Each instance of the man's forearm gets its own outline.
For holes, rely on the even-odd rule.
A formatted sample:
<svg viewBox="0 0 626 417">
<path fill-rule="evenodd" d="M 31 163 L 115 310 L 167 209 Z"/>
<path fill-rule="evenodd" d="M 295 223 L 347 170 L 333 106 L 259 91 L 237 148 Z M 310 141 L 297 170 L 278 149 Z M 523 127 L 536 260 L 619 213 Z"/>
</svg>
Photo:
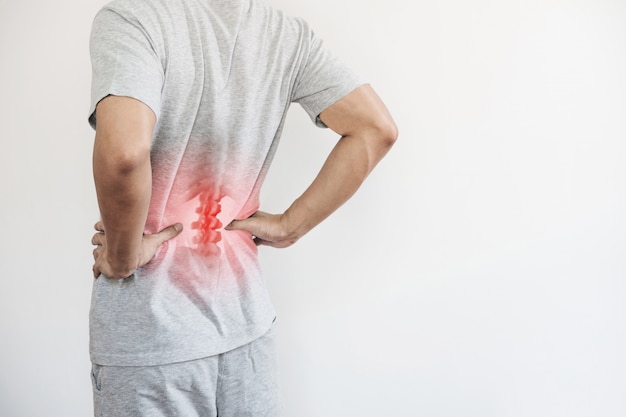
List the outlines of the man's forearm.
<svg viewBox="0 0 626 417">
<path fill-rule="evenodd" d="M 369 85 L 363 85 L 323 112 L 320 117 L 325 124 L 343 136 L 330 154 L 318 175 L 308 189 L 293 204 L 284 214 L 282 220 L 286 223 L 288 232 L 293 233 L 296 240 L 318 224 L 352 196 L 375 166 L 396 141 L 398 133 L 396 125 L 384 104 Z"/>
<path fill-rule="evenodd" d="M 142 249 L 142 241 L 151 195 L 152 178 L 150 156 L 151 137 L 155 121 L 154 114 L 141 102 L 125 97 L 108 96 L 97 105 L 97 125 L 93 156 L 94 177 L 99 206 L 106 239 L 106 249 L 103 253 L 115 278 L 127 276 L 133 273 L 138 264 Z"/>
<path fill-rule="evenodd" d="M 134 167 L 120 167 L 119 161 L 112 161 L 105 155 L 101 155 L 97 148 L 94 151 L 94 176 L 100 211 L 106 235 L 108 263 L 117 274 L 127 276 L 133 273 L 139 259 L 142 246 L 142 240 L 151 194 L 151 169 L 149 157 Z"/>
<path fill-rule="evenodd" d="M 319 173 L 313 182 L 308 188 L 286 211 L 283 216 L 286 227 L 296 240 L 313 228 L 331 214 L 354 194 L 374 167 L 387 152 L 396 138 L 384 132 L 374 130 L 355 135 L 342 137 L 331 152 Z"/>
</svg>

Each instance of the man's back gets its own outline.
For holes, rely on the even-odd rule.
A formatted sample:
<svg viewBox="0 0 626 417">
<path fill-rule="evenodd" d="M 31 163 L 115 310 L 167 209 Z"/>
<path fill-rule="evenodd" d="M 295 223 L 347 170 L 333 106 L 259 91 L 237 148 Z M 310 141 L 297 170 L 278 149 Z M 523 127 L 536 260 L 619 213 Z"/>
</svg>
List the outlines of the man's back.
<svg viewBox="0 0 626 417">
<path fill-rule="evenodd" d="M 173 222 L 183 223 L 182 233 L 162 247 L 154 259 L 123 283 L 104 279 L 95 282 L 92 315 L 92 360 L 97 363 L 115 365 L 146 365 L 175 362 L 213 355 L 237 347 L 265 333 L 275 316 L 261 276 L 255 243 L 248 232 L 223 230 L 232 220 L 245 218 L 259 210 L 259 190 L 273 156 L 290 102 L 300 102 L 315 121 L 320 112 L 360 85 L 355 76 L 327 54 L 304 21 L 290 18 L 258 1 L 156 0 L 142 1 L 118 0 L 105 7 L 94 21 L 91 44 L 94 69 L 91 122 L 95 124 L 95 105 L 107 95 L 130 96 L 148 105 L 157 117 L 151 148 L 152 191 L 145 233 L 155 233 Z M 111 327 L 119 314 L 132 318 Z"/>
</svg>

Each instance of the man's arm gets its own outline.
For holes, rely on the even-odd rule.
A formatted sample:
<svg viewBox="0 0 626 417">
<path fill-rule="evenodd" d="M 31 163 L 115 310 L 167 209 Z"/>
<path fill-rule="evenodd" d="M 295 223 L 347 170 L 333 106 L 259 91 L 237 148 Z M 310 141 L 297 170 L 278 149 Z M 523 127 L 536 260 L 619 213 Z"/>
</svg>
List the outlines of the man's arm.
<svg viewBox="0 0 626 417">
<path fill-rule="evenodd" d="M 177 235 L 182 229 L 182 225 L 173 225 L 156 234 L 147 236 L 143 234 L 150 202 L 152 179 L 150 157 L 150 150 L 156 118 L 151 109 L 142 102 L 128 97 L 108 96 L 98 103 L 96 110 L 97 124 L 93 155 L 93 170 L 97 196 L 102 220 L 95 225 L 98 232 L 93 236 L 92 243 L 97 246 L 94 252 L 95 263 L 93 269 L 96 278 L 101 274 L 110 278 L 124 278 L 133 274 L 136 269 L 150 261 L 161 243 Z"/>
<path fill-rule="evenodd" d="M 330 128 L 341 135 L 341 139 L 330 153 L 321 170 L 307 190 L 282 214 L 275 215 L 259 212 L 247 219 L 234 221 L 226 228 L 230 230 L 244 230 L 256 237 L 257 243 L 276 247 L 286 247 L 291 245 L 327 217 L 352 196 L 375 166 L 382 158 L 396 141 L 398 133 L 396 125 L 384 104 L 368 84 L 358 88 L 320 114 L 321 120 Z"/>
</svg>

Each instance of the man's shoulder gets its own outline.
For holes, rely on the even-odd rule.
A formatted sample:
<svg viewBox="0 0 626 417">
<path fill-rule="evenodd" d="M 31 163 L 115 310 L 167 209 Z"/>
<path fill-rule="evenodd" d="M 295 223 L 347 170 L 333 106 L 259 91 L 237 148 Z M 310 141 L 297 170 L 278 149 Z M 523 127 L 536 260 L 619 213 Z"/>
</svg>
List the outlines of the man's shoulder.
<svg viewBox="0 0 626 417">
<path fill-rule="evenodd" d="M 124 11 L 128 11 L 140 9 L 145 2 L 144 0 L 111 0 L 102 7 L 101 10 Z"/>
<path fill-rule="evenodd" d="M 104 5 L 99 11 L 97 15 L 101 15 L 109 13 L 113 13 L 122 17 L 130 22 L 133 22 L 151 15 L 158 14 L 160 9 L 164 8 L 166 0 L 112 0 Z"/>
</svg>

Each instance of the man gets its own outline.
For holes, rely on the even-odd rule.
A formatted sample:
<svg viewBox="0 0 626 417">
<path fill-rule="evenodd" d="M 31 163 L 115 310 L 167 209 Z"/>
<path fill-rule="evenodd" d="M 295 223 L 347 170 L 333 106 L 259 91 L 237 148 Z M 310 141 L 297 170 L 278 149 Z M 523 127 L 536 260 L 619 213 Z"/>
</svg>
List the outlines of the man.
<svg viewBox="0 0 626 417">
<path fill-rule="evenodd" d="M 275 317 L 258 264 L 257 244 L 283 248 L 296 242 L 349 198 L 394 142 L 398 133 L 393 120 L 376 93 L 328 53 L 304 21 L 286 16 L 258 0 L 117 0 L 104 7 L 94 19 L 90 45 L 93 69 L 92 100 L 89 121 L 96 131 L 93 158 L 94 177 L 101 216 L 94 237 L 94 283 L 90 321 L 90 350 L 93 366 L 94 403 L 96 416 L 276 416 L 278 409 L 272 330 Z M 317 125 L 330 128 L 342 136 L 311 185 L 283 214 L 270 214 L 259 211 L 259 192 L 280 137 L 288 107 L 293 101 L 301 104 Z"/>
</svg>

